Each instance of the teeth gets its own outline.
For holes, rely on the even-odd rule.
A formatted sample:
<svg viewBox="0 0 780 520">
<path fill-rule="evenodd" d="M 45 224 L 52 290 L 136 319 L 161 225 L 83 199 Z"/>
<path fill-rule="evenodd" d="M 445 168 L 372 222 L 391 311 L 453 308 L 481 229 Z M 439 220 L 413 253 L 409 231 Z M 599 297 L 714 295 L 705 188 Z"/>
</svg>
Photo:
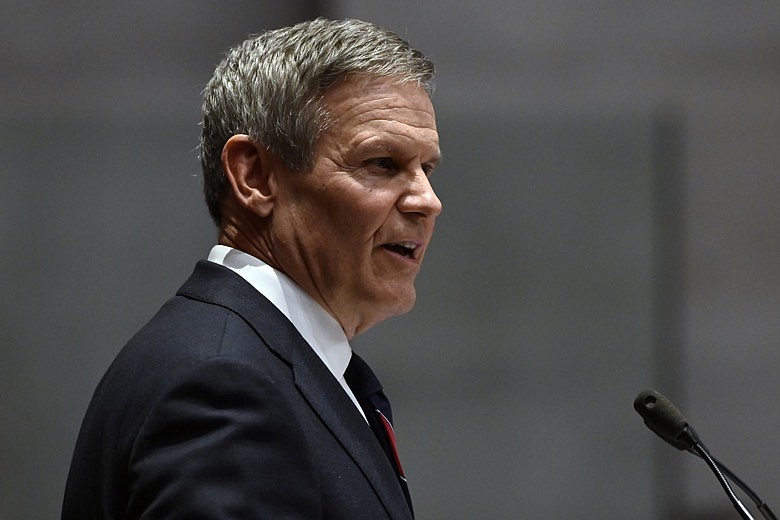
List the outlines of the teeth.
<svg viewBox="0 0 780 520">
<path fill-rule="evenodd" d="M 421 246 L 418 242 L 406 242 L 388 243 L 385 247 L 399 254 L 406 256 L 410 258 L 414 258 L 416 249 L 417 249 Z"/>
</svg>

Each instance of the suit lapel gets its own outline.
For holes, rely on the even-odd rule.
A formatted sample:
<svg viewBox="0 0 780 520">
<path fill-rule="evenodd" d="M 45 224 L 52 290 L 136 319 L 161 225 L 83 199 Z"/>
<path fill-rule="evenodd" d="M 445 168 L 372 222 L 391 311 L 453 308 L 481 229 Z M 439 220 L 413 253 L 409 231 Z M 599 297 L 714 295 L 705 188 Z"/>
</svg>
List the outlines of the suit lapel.
<svg viewBox="0 0 780 520">
<path fill-rule="evenodd" d="M 294 364 L 296 383 L 302 393 L 315 411 L 348 453 L 369 481 L 392 518 L 411 518 L 406 500 L 400 487 L 395 472 L 369 426 L 338 383 L 317 358 L 313 363 L 309 360 Z M 306 351 L 302 350 L 301 354 L 309 353 L 317 357 L 306 344 Z M 322 370 L 328 372 L 323 377 Z"/>
<path fill-rule="evenodd" d="M 267 345 L 291 366 L 298 389 L 316 413 L 361 470 L 383 503 L 391 518 L 412 519 L 411 515 L 394 471 L 370 428 L 340 385 L 286 317 L 267 300 L 239 276 L 226 268 L 207 261 L 200 261 L 192 275 L 178 293 L 229 308 L 244 318 Z"/>
</svg>

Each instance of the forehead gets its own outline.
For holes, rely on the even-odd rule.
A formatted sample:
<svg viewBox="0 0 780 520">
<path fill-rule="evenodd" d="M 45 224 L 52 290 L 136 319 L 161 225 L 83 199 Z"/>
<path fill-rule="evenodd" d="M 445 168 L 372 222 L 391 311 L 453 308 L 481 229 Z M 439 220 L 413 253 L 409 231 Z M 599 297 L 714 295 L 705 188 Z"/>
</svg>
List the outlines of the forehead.
<svg viewBox="0 0 780 520">
<path fill-rule="evenodd" d="M 364 138 L 378 133 L 400 139 L 410 139 L 421 144 L 438 147 L 438 137 L 434 110 L 428 95 L 422 87 L 414 83 L 401 83 L 395 77 L 352 77 L 329 89 L 323 96 L 323 102 L 331 118 L 331 123 L 327 132 L 331 137 L 350 140 Z"/>
</svg>

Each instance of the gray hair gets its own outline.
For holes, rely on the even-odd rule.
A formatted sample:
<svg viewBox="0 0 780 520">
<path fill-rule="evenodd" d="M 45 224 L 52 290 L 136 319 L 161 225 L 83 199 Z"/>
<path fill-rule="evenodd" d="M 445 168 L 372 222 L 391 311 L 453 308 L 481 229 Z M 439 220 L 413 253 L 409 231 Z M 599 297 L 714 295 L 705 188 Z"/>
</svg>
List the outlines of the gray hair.
<svg viewBox="0 0 780 520">
<path fill-rule="evenodd" d="M 323 91 L 352 75 L 397 76 L 401 82 L 417 82 L 431 95 L 433 87 L 434 64 L 396 34 L 373 24 L 356 20 L 333 21 L 319 18 L 290 27 L 270 31 L 248 39 L 228 52 L 205 88 L 202 109 L 202 129 L 200 152 L 206 201 L 211 215 L 217 225 L 221 223 L 221 200 L 228 186 L 221 164 L 222 148 L 233 134 L 246 134 L 269 149 L 294 173 L 313 168 L 315 145 L 329 123 L 327 112 L 322 102 Z"/>
</svg>

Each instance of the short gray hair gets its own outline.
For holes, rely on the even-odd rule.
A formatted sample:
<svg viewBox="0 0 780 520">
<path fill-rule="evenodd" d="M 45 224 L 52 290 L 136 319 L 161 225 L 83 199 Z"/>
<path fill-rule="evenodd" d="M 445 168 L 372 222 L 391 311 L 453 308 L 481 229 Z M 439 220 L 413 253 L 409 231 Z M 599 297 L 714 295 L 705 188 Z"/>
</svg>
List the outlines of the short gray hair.
<svg viewBox="0 0 780 520">
<path fill-rule="evenodd" d="M 398 76 L 401 82 L 417 82 L 431 95 L 433 88 L 434 64 L 395 33 L 373 24 L 356 20 L 333 21 L 319 18 L 290 27 L 269 31 L 248 39 L 228 52 L 205 88 L 202 109 L 202 133 L 200 143 L 200 158 L 203 171 L 204 192 L 210 213 L 218 227 L 222 221 L 221 200 L 228 186 L 221 164 L 222 148 L 233 134 L 246 134 L 269 149 L 294 173 L 313 168 L 315 145 L 328 124 L 328 115 L 322 103 L 322 96 L 325 90 L 351 75 Z"/>
</svg>

